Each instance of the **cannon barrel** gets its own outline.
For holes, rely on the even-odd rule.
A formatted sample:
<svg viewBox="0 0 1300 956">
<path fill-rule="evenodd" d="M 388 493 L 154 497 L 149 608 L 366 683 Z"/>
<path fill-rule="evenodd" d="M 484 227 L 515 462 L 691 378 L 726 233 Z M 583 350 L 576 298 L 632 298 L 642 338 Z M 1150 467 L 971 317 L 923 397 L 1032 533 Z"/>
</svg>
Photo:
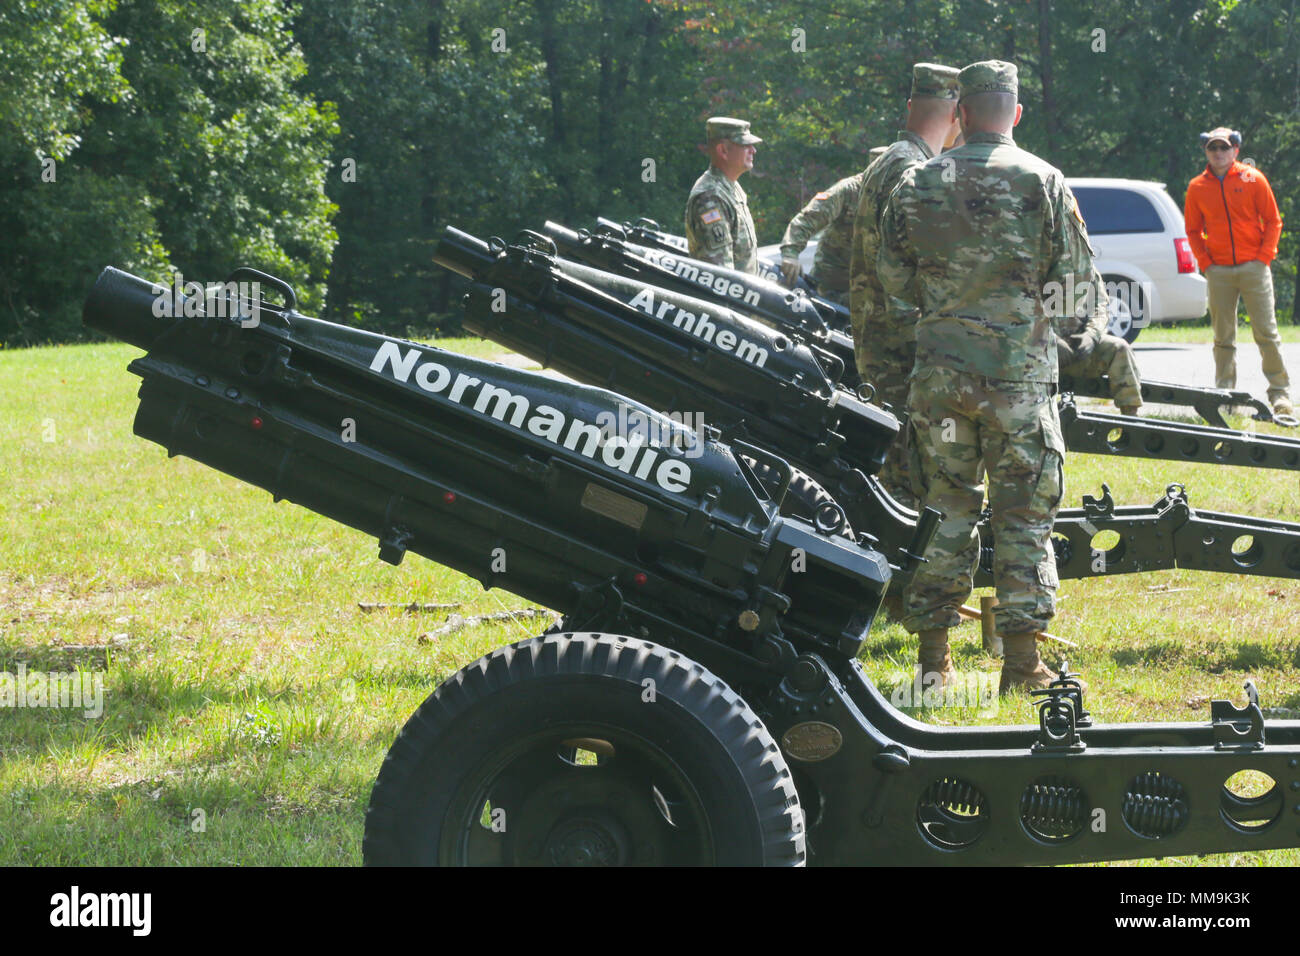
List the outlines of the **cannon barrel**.
<svg viewBox="0 0 1300 956">
<path fill-rule="evenodd" d="M 164 333 L 170 329 L 176 320 L 177 310 L 168 308 L 166 315 L 158 315 L 161 310 L 154 307 L 171 291 L 164 287 L 112 267 L 106 267 L 95 283 L 83 306 L 83 321 L 86 326 L 146 350 Z"/>
<path fill-rule="evenodd" d="M 495 261 L 496 257 L 487 242 L 448 225 L 433 257 L 433 262 L 468 278 L 472 278 Z"/>
<path fill-rule="evenodd" d="M 704 659 L 742 661 L 744 670 L 776 680 L 801 648 L 851 657 L 862 643 L 890 578 L 887 560 L 797 519 L 787 518 L 746 461 L 789 471 L 777 456 L 752 448 L 743 460 L 713 435 L 616 394 L 300 315 L 245 328 L 238 319 L 204 312 L 176 320 L 129 369 L 142 378 L 136 434 L 378 538 L 381 558 L 395 564 L 412 551 L 561 611 L 573 622 L 676 635 Z M 91 293 L 86 309 L 105 330 L 137 336 L 153 316 L 147 282 L 107 269 Z M 790 552 L 806 554 L 809 573 L 791 573 Z"/>
<path fill-rule="evenodd" d="M 648 248 L 611 233 L 590 235 L 576 232 L 561 224 L 547 220 L 542 230 L 558 247 L 559 254 L 603 270 L 629 275 L 641 281 L 734 307 L 789 334 L 797 335 L 834 353 L 844 364 L 848 381 L 856 383 L 852 338 L 842 331 L 831 328 L 816 303 L 801 292 L 788 290 L 770 279 L 695 259 L 680 251 L 660 247 Z"/>
</svg>

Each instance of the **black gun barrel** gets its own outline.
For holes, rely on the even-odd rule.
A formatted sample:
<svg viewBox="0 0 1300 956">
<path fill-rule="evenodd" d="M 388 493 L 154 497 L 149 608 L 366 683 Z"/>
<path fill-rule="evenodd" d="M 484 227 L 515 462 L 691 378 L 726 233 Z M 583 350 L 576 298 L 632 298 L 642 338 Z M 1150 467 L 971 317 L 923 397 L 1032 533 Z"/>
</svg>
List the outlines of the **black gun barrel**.
<svg viewBox="0 0 1300 956">
<path fill-rule="evenodd" d="M 853 656 L 864 639 L 890 577 L 886 559 L 785 516 L 747 464 L 713 436 L 620 395 L 296 314 L 284 321 L 250 326 L 206 311 L 172 324 L 173 334 L 154 337 L 148 354 L 129 365 L 142 379 L 136 434 L 379 538 L 381 558 L 396 564 L 409 550 L 561 611 L 577 626 L 673 633 L 703 657 L 752 670 L 761 658 L 768 679 L 778 679 L 802 647 L 825 654 Z M 137 336 L 153 317 L 147 282 L 106 269 L 86 305 L 98 328 Z M 810 555 L 807 573 L 790 571 L 794 548 Z M 768 452 L 758 452 L 776 470 L 790 467 Z"/>
<path fill-rule="evenodd" d="M 177 310 L 175 300 L 167 301 L 171 289 L 108 266 L 98 278 L 83 306 L 83 321 L 88 327 L 146 350 L 183 315 L 183 310 Z"/>
<path fill-rule="evenodd" d="M 489 243 L 461 230 L 448 226 L 434 253 L 433 262 L 468 278 L 472 278 L 495 261 L 496 257 Z"/>
</svg>

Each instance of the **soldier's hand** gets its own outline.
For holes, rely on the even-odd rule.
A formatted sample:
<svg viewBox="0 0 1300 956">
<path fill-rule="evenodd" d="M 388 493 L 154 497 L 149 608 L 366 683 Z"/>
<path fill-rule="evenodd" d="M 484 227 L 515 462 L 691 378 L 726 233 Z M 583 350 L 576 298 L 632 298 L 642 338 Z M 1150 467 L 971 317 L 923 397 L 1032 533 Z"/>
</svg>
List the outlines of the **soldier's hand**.
<svg viewBox="0 0 1300 956">
<path fill-rule="evenodd" d="M 1094 326 L 1088 326 L 1080 332 L 1070 336 L 1068 340 L 1071 348 L 1076 357 L 1076 361 L 1085 361 L 1091 356 L 1102 336 L 1102 331 Z"/>
<path fill-rule="evenodd" d="M 801 267 L 798 259 L 787 259 L 783 258 L 781 263 L 782 283 L 787 288 L 794 288 L 797 281 L 801 273 Z"/>
</svg>

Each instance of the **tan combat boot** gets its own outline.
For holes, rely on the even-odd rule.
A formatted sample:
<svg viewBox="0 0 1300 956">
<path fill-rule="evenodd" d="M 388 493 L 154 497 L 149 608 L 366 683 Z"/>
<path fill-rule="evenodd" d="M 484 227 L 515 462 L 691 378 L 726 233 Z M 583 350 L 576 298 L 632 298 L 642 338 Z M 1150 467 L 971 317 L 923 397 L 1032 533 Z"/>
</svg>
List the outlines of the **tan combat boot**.
<svg viewBox="0 0 1300 956">
<path fill-rule="evenodd" d="M 1118 409 L 1121 415 L 1135 417 L 1139 417 L 1140 406 L 1124 405 L 1119 405 Z"/>
<path fill-rule="evenodd" d="M 1003 695 L 1014 689 L 1033 690 L 1045 689 L 1059 675 L 1042 662 L 1037 649 L 1037 636 L 1034 631 L 1017 634 L 1003 634 L 1004 662 L 1000 677 L 999 694 Z"/>
<path fill-rule="evenodd" d="M 948 629 L 921 630 L 918 634 L 920 642 L 918 676 L 921 686 L 927 688 L 935 685 L 926 679 L 931 673 L 938 673 L 940 677 L 938 687 L 942 690 L 956 683 L 958 676 L 952 663 L 949 650 Z"/>
</svg>

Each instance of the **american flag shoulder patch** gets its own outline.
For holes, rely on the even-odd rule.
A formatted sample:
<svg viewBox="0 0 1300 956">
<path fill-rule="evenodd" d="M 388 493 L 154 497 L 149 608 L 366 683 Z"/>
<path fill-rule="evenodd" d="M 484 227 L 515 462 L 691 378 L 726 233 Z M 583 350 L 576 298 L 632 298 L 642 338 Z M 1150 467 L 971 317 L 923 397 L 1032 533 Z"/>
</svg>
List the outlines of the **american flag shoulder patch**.
<svg viewBox="0 0 1300 956">
<path fill-rule="evenodd" d="M 830 193 L 827 191 L 823 191 L 815 194 L 814 199 L 817 200 L 824 200 L 830 198 Z"/>
<path fill-rule="evenodd" d="M 705 224 L 711 224 L 719 221 L 723 218 L 721 212 L 716 208 L 711 208 L 701 214 L 701 221 Z"/>
</svg>

